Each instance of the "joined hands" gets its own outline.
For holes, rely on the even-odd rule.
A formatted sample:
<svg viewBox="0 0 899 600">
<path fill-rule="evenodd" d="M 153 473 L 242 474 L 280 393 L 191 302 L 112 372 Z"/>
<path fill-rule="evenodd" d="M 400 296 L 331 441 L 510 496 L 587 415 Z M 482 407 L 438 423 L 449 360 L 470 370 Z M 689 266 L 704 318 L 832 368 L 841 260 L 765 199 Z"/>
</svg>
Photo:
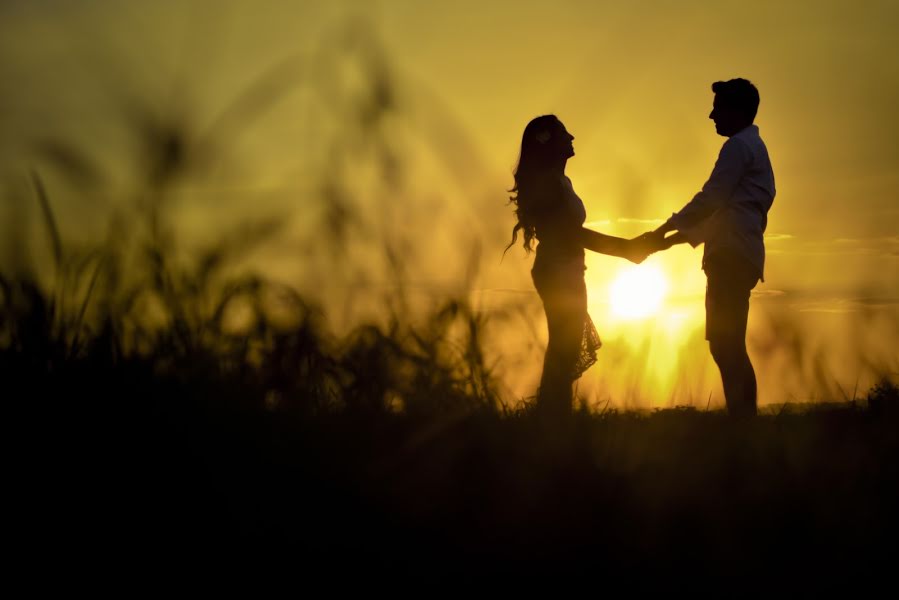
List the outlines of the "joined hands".
<svg viewBox="0 0 899 600">
<path fill-rule="evenodd" d="M 626 242 L 626 251 L 624 257 L 632 262 L 636 264 L 640 264 L 650 255 L 656 252 L 668 249 L 673 245 L 675 236 L 665 237 L 665 233 L 657 230 L 644 233 Z"/>
</svg>

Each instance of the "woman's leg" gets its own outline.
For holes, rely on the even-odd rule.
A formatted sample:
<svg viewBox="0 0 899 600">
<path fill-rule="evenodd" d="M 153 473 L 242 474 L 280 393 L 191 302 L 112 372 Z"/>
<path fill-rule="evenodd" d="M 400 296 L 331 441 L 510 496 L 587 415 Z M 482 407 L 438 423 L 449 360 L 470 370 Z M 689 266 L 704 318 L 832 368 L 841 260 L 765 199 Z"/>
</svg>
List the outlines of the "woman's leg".
<svg viewBox="0 0 899 600">
<path fill-rule="evenodd" d="M 547 319 L 548 333 L 548 342 L 538 398 L 538 407 L 542 412 L 563 417 L 571 414 L 572 407 L 572 383 L 576 377 L 575 368 L 580 352 L 583 338 L 586 313 L 586 291 L 581 277 L 573 282 L 556 281 L 551 285 L 538 289 L 542 298 Z"/>
</svg>

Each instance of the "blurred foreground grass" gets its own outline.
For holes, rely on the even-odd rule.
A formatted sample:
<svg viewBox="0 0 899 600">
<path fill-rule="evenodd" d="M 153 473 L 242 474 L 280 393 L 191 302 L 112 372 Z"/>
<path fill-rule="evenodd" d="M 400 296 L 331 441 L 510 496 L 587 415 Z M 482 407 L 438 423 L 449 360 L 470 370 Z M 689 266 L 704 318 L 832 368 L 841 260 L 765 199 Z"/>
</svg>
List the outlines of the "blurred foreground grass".
<svg viewBox="0 0 899 600">
<path fill-rule="evenodd" d="M 142 146 L 132 212 L 110 222 L 106 239 L 91 246 L 74 245 L 63 234 L 41 173 L 31 172 L 25 194 L 34 200 L 50 256 L 45 270 L 22 261 L 0 275 L 0 376 L 12 450 L 13 492 L 20 556 L 51 556 L 69 564 L 101 563 L 108 569 L 163 560 L 276 554 L 307 574 L 315 569 L 452 578 L 497 575 L 512 580 L 560 576 L 606 583 L 604 576 L 627 580 L 632 590 L 663 586 L 672 577 L 693 575 L 760 581 L 812 573 L 816 585 L 888 574 L 899 529 L 899 389 L 886 379 L 857 402 L 775 407 L 754 422 L 735 423 L 721 413 L 684 408 L 649 412 L 580 412 L 568 423 L 545 423 L 526 402 L 514 406 L 501 401 L 496 370 L 483 351 L 488 317 L 473 308 L 464 285 L 420 315 L 408 310 L 403 285 L 403 248 L 414 248 L 413 241 L 371 231 L 347 185 L 366 156 L 372 160 L 388 208 L 402 183 L 403 164 L 389 140 L 400 100 L 377 54 L 363 48 L 368 85 L 336 120 L 353 125 L 345 140 L 324 153 L 335 163 L 322 171 L 319 249 L 330 261 L 319 271 L 337 273 L 349 264 L 346 240 L 362 237 L 380 252 L 397 283 L 382 320 L 357 324 L 339 337 L 328 328 L 329 311 L 291 288 L 240 266 L 241 259 L 277 234 L 284 220 L 274 216 L 248 221 L 197 252 L 185 252 L 166 217 L 182 182 L 202 180 L 220 160 L 217 145 L 267 107 L 288 82 L 276 69 L 225 112 L 223 130 L 192 138 L 172 115 L 156 115 L 138 102 L 127 110 Z M 53 145 L 51 167 L 87 187 L 93 171 L 75 151 Z M 802 357 L 806 349 L 796 337 L 794 355 Z M 6 224 L 10 241 L 21 223 Z"/>
</svg>

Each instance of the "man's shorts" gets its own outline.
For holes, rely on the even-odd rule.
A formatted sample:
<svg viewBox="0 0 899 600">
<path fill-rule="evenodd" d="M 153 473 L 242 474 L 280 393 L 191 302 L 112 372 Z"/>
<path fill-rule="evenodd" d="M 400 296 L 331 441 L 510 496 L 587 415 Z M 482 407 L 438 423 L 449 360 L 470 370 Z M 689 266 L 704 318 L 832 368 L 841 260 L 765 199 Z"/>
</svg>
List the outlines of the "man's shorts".
<svg viewBox="0 0 899 600">
<path fill-rule="evenodd" d="M 748 261 L 740 256 L 726 254 L 709 257 L 703 267 L 707 276 L 707 288 L 705 301 L 706 311 L 706 340 L 745 340 L 748 315 L 750 293 L 760 279 L 758 269 Z"/>
</svg>

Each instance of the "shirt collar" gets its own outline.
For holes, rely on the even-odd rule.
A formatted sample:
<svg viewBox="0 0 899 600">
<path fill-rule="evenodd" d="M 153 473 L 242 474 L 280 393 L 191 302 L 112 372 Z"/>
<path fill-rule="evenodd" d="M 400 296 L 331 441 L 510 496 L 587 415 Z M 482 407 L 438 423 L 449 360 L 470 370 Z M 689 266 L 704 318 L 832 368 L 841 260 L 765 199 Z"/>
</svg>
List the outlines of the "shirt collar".
<svg viewBox="0 0 899 600">
<path fill-rule="evenodd" d="M 754 124 L 750 124 L 750 125 L 741 130 L 731 137 L 750 135 L 759 136 L 759 130 L 758 126 Z"/>
</svg>

